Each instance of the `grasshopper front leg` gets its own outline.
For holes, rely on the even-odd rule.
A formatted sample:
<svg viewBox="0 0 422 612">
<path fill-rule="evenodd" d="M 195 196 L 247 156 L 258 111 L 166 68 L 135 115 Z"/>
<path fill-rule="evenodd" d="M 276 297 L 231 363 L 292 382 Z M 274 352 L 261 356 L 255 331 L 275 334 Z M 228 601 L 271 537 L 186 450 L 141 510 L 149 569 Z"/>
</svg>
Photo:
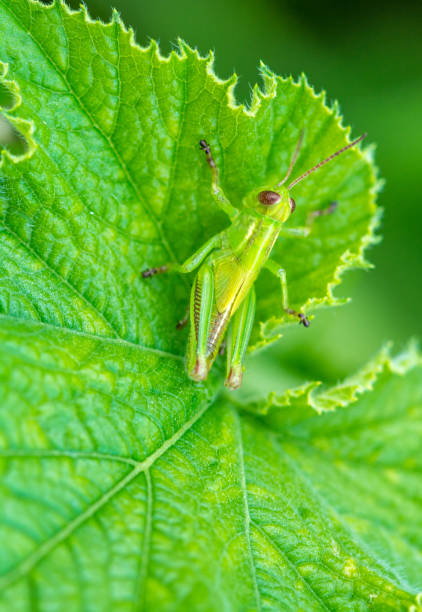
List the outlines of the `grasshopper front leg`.
<svg viewBox="0 0 422 612">
<path fill-rule="evenodd" d="M 199 146 L 205 153 L 208 164 L 211 170 L 212 180 L 211 192 L 213 197 L 219 208 L 232 220 L 239 214 L 239 210 L 233 206 L 225 195 L 223 190 L 219 182 L 219 171 L 211 152 L 209 144 L 204 140 L 200 140 Z"/>
<path fill-rule="evenodd" d="M 167 272 L 176 272 L 184 274 L 189 273 L 196 269 L 211 251 L 221 246 L 221 234 L 217 234 L 210 239 L 205 243 L 190 257 L 182 264 L 170 263 L 158 267 L 148 268 L 142 272 L 142 278 L 148 278 L 157 274 L 161 274 Z"/>
<path fill-rule="evenodd" d="M 299 322 L 305 326 L 303 327 L 309 327 L 310 323 L 306 316 L 302 313 L 290 308 L 288 302 L 288 297 L 287 280 L 286 271 L 273 260 L 269 259 L 268 259 L 264 266 L 271 272 L 279 279 L 281 283 L 282 293 L 282 303 L 284 311 L 288 314 L 299 318 Z"/>
<path fill-rule="evenodd" d="M 232 390 L 237 388 L 241 385 L 243 373 L 243 364 L 252 329 L 255 313 L 255 309 L 256 299 L 253 286 L 235 313 L 230 323 L 227 334 L 227 375 L 225 385 Z"/>
</svg>

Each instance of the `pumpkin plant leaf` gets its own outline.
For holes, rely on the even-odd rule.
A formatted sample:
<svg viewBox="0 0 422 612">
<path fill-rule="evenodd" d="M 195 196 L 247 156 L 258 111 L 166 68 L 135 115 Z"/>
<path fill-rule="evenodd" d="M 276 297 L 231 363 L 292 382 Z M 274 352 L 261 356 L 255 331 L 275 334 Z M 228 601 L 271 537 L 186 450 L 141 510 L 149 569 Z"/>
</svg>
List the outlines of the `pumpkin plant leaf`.
<svg viewBox="0 0 422 612">
<path fill-rule="evenodd" d="M 263 83 L 247 108 L 235 104 L 235 77 L 221 82 L 213 73 L 211 56 L 203 58 L 183 42 L 167 59 L 161 56 L 155 42 L 141 49 L 115 13 L 109 25 L 91 20 L 84 8 L 73 13 L 60 0 L 46 6 L 33 0 L 0 0 L 0 81 L 12 99 L 2 114 L 27 143 L 19 154 L 2 151 L 0 173 L 0 610 L 58 609 L 66 600 L 66 610 L 196 610 L 345 609 L 402 610 L 420 605 L 420 535 L 417 524 L 421 390 L 419 355 L 412 351 L 400 373 L 386 354 L 384 363 L 356 377 L 357 392 L 340 402 L 338 389 L 316 398 L 310 390 L 291 390 L 289 402 L 274 398 L 263 406 L 236 405 L 222 394 L 218 367 L 203 385 L 186 378 L 183 361 L 187 333 L 174 329 L 189 301 L 190 279 L 173 276 L 142 280 L 141 269 L 187 258 L 200 244 L 228 224 L 211 199 L 209 170 L 197 143 L 207 137 L 220 167 L 223 187 L 234 203 L 270 178 L 283 176 L 303 126 L 307 132 L 295 172 L 296 176 L 349 140 L 336 106 L 330 109 L 305 81 L 280 78 L 262 65 Z M 369 150 L 354 149 L 297 187 L 294 224 L 302 224 L 308 212 L 338 200 L 337 214 L 317 220 L 309 240 L 280 241 L 275 253 L 287 269 L 292 306 L 308 310 L 338 302 L 331 292 L 345 269 L 367 265 L 362 251 L 372 240 L 377 217 L 374 201 L 377 184 Z M 254 343 L 261 346 L 278 336 L 284 323 L 278 287 L 264 273 L 257 286 L 258 304 Z M 322 403 L 339 409 L 319 416 L 314 408 Z M 294 423 L 282 416 L 298 408 Z"/>
<path fill-rule="evenodd" d="M 2 83 L 15 97 L 15 104 L 3 112 L 28 141 L 27 151 L 17 158 L 3 152 L 1 176 L 1 266 L 4 283 L 0 310 L 12 316 L 126 340 L 183 355 L 187 335 L 176 330 L 175 323 L 184 316 L 189 296 L 190 279 L 174 275 L 145 282 L 140 275 L 143 268 L 186 259 L 197 247 L 228 224 L 210 196 L 210 172 L 197 143 L 207 137 L 220 169 L 223 187 L 236 206 L 249 191 L 284 175 L 303 127 L 306 135 L 292 179 L 346 143 L 350 130 L 342 126 L 337 106 L 327 107 L 323 93 L 316 95 L 303 76 L 296 82 L 276 76 L 262 65 L 263 89 L 255 87 L 250 107 L 236 105 L 233 92 L 237 77 L 222 81 L 213 74 L 213 55 L 202 58 L 184 43 L 167 58 L 162 58 L 154 41 L 145 49 L 136 45 L 132 31 L 124 28 L 116 12 L 110 24 L 92 22 L 84 9 L 72 13 L 60 0 L 48 6 L 29 0 L 0 0 Z M 302 226 L 308 212 L 338 201 L 337 213 L 317 219 L 309 239 L 281 239 L 273 254 L 287 270 L 291 306 L 309 313 L 317 306 L 338 303 L 331 291 L 346 268 L 366 265 L 362 250 L 372 239 L 377 216 L 374 201 L 377 184 L 370 152 L 354 148 L 295 187 L 296 211 L 288 223 Z M 287 319 L 282 311 L 279 283 L 264 270 L 257 284 L 258 303 L 253 342 L 262 345 L 278 336 Z"/>
<path fill-rule="evenodd" d="M 1 491 L 0 528 L 2 547 L 0 570 L 0 610 L 23 611 L 54 608 L 65 599 L 67 609 L 242 610 L 419 610 L 422 572 L 421 490 L 422 424 L 422 357 L 414 350 L 392 360 L 388 355 L 376 360 L 368 391 L 368 367 L 346 384 L 351 403 L 344 401 L 337 410 L 318 410 L 325 403 L 300 389 L 258 411 L 253 407 L 235 405 L 229 396 L 214 399 L 196 386 L 182 387 L 182 363 L 119 341 L 100 339 L 83 333 L 56 330 L 36 322 L 15 323 L 8 317 L 0 325 L 1 427 Z M 325 399 L 341 395 L 339 388 L 325 391 Z"/>
</svg>

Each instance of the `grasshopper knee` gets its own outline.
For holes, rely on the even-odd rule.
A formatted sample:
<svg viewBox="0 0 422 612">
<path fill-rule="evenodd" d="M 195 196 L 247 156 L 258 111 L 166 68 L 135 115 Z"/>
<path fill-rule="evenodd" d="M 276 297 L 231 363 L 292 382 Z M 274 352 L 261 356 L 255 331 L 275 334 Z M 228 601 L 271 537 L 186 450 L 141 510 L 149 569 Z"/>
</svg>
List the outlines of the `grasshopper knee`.
<svg viewBox="0 0 422 612">
<path fill-rule="evenodd" d="M 209 369 L 206 358 L 202 356 L 197 356 L 194 366 L 188 373 L 190 378 L 198 382 L 203 381 L 207 378 Z"/>
<path fill-rule="evenodd" d="M 242 383 L 243 373 L 243 368 L 241 364 L 234 364 L 230 369 L 227 377 L 225 381 L 225 386 L 232 390 L 238 389 Z"/>
</svg>

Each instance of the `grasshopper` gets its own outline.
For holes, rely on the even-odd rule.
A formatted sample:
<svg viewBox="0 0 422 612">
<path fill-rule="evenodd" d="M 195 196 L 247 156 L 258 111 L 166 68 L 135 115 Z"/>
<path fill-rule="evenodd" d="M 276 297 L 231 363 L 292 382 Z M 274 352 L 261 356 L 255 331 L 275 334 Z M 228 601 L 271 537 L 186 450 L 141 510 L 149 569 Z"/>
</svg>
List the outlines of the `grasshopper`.
<svg viewBox="0 0 422 612">
<path fill-rule="evenodd" d="M 191 318 L 186 362 L 188 375 L 195 381 L 205 381 L 226 336 L 227 363 L 226 386 L 233 390 L 240 386 L 244 369 L 243 364 L 254 320 L 256 298 L 254 284 L 262 268 L 266 268 L 278 278 L 281 284 L 283 310 L 289 315 L 297 318 L 304 327 L 309 327 L 309 320 L 304 314 L 289 307 L 286 270 L 269 256 L 278 238 L 282 236 L 308 236 L 315 217 L 332 213 L 336 207 L 335 201 L 327 208 L 311 212 L 304 227 L 286 228 L 284 224 L 295 210 L 296 203 L 289 193 L 297 184 L 327 163 L 361 141 L 367 135 L 364 134 L 317 164 L 294 180 L 286 188 L 285 184 L 290 176 L 298 156 L 304 136 L 303 130 L 284 178 L 275 185 L 266 185 L 254 191 L 244 198 L 241 208 L 234 207 L 225 195 L 219 181 L 219 173 L 208 143 L 202 139 L 199 144 L 211 170 L 211 194 L 216 203 L 232 222 L 229 227 L 211 238 L 197 251 L 182 264 L 170 263 L 145 270 L 141 275 L 146 278 L 165 272 L 189 273 L 199 268 L 192 287 L 189 314 L 178 324 L 179 328 Z"/>
</svg>

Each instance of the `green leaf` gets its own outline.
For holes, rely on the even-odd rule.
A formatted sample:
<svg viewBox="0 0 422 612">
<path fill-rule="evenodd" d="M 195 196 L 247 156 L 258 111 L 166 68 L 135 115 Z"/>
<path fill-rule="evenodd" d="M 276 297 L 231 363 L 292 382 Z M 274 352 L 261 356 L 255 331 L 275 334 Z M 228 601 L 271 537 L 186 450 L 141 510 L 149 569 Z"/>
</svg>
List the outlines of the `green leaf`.
<svg viewBox="0 0 422 612">
<path fill-rule="evenodd" d="M 298 82 L 277 77 L 263 66 L 264 90 L 255 88 L 250 108 L 237 106 L 232 95 L 236 79 L 218 80 L 212 70 L 212 55 L 204 59 L 182 42 L 169 58 L 161 57 L 154 42 L 146 49 L 139 48 L 116 14 L 108 25 L 90 21 L 84 9 L 74 14 L 60 2 L 45 6 L 31 0 L 0 0 L 1 81 L 14 97 L 14 106 L 3 114 L 26 137 L 27 149 L 20 157 L 2 152 L 0 183 L 0 498 L 0 610 L 34 610 L 88 610 L 236 610 L 305 609 L 402 610 L 420 605 L 421 534 L 418 528 L 421 413 L 420 359 L 414 351 L 401 371 L 385 354 L 354 380 L 324 392 L 311 391 L 314 383 L 258 405 L 235 406 L 232 398 L 217 397 L 221 383 L 217 372 L 200 386 L 186 379 L 183 362 L 186 334 L 176 332 L 175 323 L 185 313 L 190 281 L 177 277 L 140 280 L 142 268 L 188 257 L 196 247 L 228 224 L 211 200 L 209 171 L 196 143 L 205 136 L 212 144 L 225 188 L 234 203 L 268 179 L 283 176 L 303 125 L 306 129 L 305 144 L 295 171 L 297 175 L 348 141 L 349 130 L 342 127 L 336 106 L 328 108 L 301 77 Z M 366 265 L 362 250 L 374 239 L 376 180 L 368 151 L 352 150 L 297 187 L 294 223 L 301 225 L 308 211 L 339 200 L 338 214 L 318 220 L 310 240 L 280 241 L 275 255 L 287 268 L 292 306 L 312 309 L 337 302 L 331 292 L 344 269 Z M 277 337 L 283 324 L 278 286 L 263 274 L 258 283 L 258 313 L 254 340 L 259 346 Z M 315 414 L 335 406 L 343 406 L 336 413 Z M 361 390 L 374 387 L 353 404 Z"/>
<path fill-rule="evenodd" d="M 59 1 L 47 7 L 30 0 L 0 0 L 0 58 L 3 62 L 3 84 L 15 94 L 16 105 L 5 114 L 24 135 L 30 145 L 22 162 L 3 153 L 1 188 L 1 272 L 4 279 L 1 310 L 20 319 L 29 319 L 99 335 L 119 338 L 183 355 L 187 336 L 176 331 L 175 324 L 184 315 L 189 295 L 190 279 L 175 277 L 142 281 L 140 271 L 146 267 L 186 258 L 203 242 L 228 224 L 210 197 L 210 172 L 197 143 L 202 136 L 210 141 L 221 172 L 223 186 L 235 205 L 251 190 L 271 178 L 283 177 L 302 128 L 306 128 L 305 142 L 295 169 L 295 176 L 346 143 L 350 129 L 342 128 L 337 106 L 326 107 L 324 94 L 315 95 L 302 76 L 298 82 L 277 77 L 262 65 L 264 92 L 255 86 L 250 109 L 235 105 L 233 93 L 237 77 L 221 82 L 212 72 L 213 55 L 203 59 L 183 43 L 167 58 L 162 58 L 154 41 L 145 50 L 135 45 L 132 31 L 124 29 L 116 13 L 108 25 L 89 21 L 84 9 L 73 14 Z M 318 219 L 310 239 L 280 240 L 274 255 L 287 270 L 291 305 L 310 312 L 319 305 L 337 303 L 331 292 L 345 268 L 364 266 L 363 249 L 373 238 L 376 181 L 369 151 L 355 150 L 346 153 L 294 189 L 298 208 L 291 221 L 302 225 L 307 213 L 337 199 L 340 207 L 334 216 Z M 281 323 L 287 323 L 282 311 L 279 284 L 264 271 L 258 283 L 258 311 L 253 341 L 262 344 L 278 336 Z"/>
<path fill-rule="evenodd" d="M 1 320 L 1 441 L 0 462 L 2 474 L 0 517 L 2 550 L 0 570 L 0 610 L 13 610 L 59 609 L 65 599 L 67 610 L 182 610 L 402 610 L 418 610 L 416 595 L 422 588 L 421 474 L 422 466 L 422 359 L 414 350 L 393 361 L 385 354 L 376 360 L 372 374 L 366 369 L 347 385 L 362 394 L 356 402 L 318 416 L 309 395 L 291 393 L 294 398 L 269 406 L 261 418 L 240 411 L 226 398 L 210 406 L 196 386 L 181 392 L 181 365 L 174 367 L 165 357 L 113 340 L 94 339 L 87 334 L 60 331 L 54 337 L 42 323 L 15 324 L 9 318 Z M 371 377 L 372 391 L 362 392 Z M 23 343 L 31 335 L 32 343 Z"/>
</svg>

